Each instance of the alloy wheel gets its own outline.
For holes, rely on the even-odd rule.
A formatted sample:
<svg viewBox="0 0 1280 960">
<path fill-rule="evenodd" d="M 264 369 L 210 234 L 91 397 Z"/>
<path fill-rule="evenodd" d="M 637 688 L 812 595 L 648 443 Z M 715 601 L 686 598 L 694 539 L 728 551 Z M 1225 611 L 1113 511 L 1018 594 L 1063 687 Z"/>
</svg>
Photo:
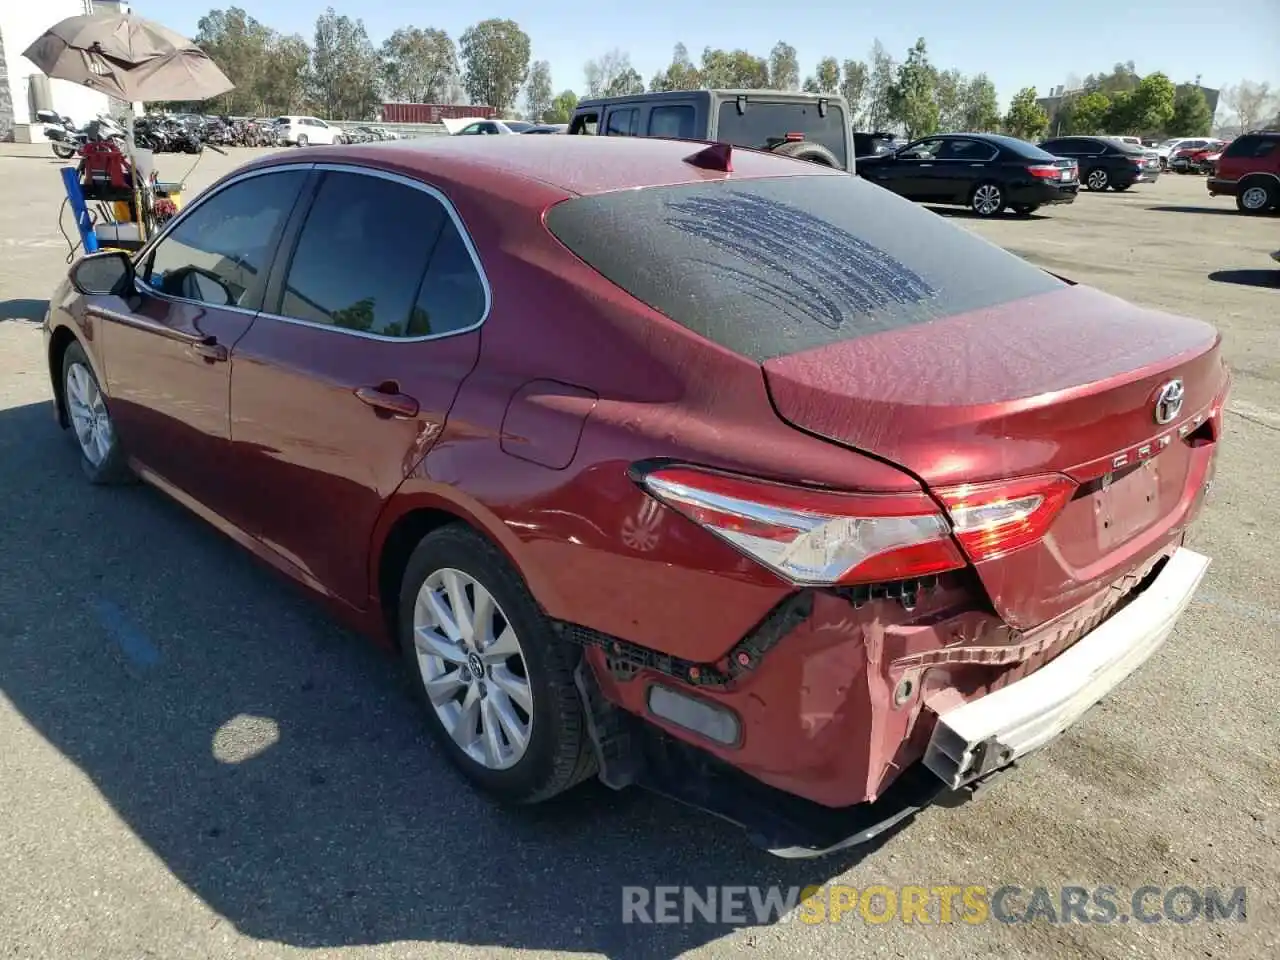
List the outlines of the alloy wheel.
<svg viewBox="0 0 1280 960">
<path fill-rule="evenodd" d="M 92 374 L 83 364 L 74 363 L 69 366 L 66 378 L 66 397 L 68 413 L 80 447 L 83 454 L 93 467 L 101 466 L 110 451 L 114 436 L 112 424 L 102 395 Z"/>
<path fill-rule="evenodd" d="M 975 191 L 972 203 L 973 210 L 983 216 L 991 216 L 1000 210 L 1002 206 L 1002 195 L 999 187 L 993 184 L 981 184 Z"/>
<path fill-rule="evenodd" d="M 527 665 L 519 638 L 492 594 L 477 580 L 459 569 L 443 568 L 428 575 L 417 595 L 414 607 L 413 634 L 417 663 L 429 701 L 447 733 L 469 758 L 488 770 L 508 770 L 521 760 L 529 746 L 534 722 L 534 707 Z"/>
<path fill-rule="evenodd" d="M 1242 192 L 1240 198 L 1242 207 L 1251 211 L 1261 211 L 1269 204 L 1269 192 L 1264 186 L 1250 186 Z"/>
<path fill-rule="evenodd" d="M 1088 177 L 1087 183 L 1091 190 L 1102 190 L 1106 188 L 1108 183 L 1108 174 L 1103 170 L 1098 169 L 1091 172 Z"/>
</svg>

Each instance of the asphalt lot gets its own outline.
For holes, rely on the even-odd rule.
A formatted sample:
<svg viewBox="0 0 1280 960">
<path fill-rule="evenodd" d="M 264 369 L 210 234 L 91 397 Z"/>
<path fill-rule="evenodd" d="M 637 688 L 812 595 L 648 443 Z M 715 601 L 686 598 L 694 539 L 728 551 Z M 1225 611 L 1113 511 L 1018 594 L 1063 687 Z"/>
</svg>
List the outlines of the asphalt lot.
<svg viewBox="0 0 1280 960">
<path fill-rule="evenodd" d="M 1280 527 L 1280 272 L 1266 254 L 1280 246 L 1280 217 L 1238 217 L 1230 200 L 1208 198 L 1201 178 L 1169 176 L 1125 194 L 1090 195 L 1030 220 L 956 221 L 1047 268 L 1142 303 L 1201 316 L 1219 324 L 1236 378 L 1214 494 L 1192 544 L 1215 558 L 1204 589 L 1163 652 L 1069 734 L 961 807 L 931 809 L 875 849 L 803 863 L 756 853 L 738 831 L 645 794 L 614 794 L 593 785 L 546 808 L 516 813 L 495 808 L 464 787 L 426 740 L 393 660 L 327 622 L 319 609 L 175 504 L 147 488 L 96 490 L 84 483 L 70 439 L 53 427 L 38 318 L 64 264 L 58 165 L 40 149 L 0 146 L 0 811 L 0 955 L 25 958 L 452 957 L 535 953 L 648 958 L 672 955 L 801 957 L 1256 958 L 1280 956 L 1280 727 L 1273 667 L 1280 625 L 1277 531 Z M 853 912 L 837 924 L 624 926 L 620 921 L 623 885 L 821 885 L 903 885 L 1247 887 L 1248 922 L 1083 925 L 866 923 Z M 199 188 L 257 150 L 202 158 L 187 183 Z M 160 158 L 163 176 L 181 175 L 192 158 Z"/>
</svg>

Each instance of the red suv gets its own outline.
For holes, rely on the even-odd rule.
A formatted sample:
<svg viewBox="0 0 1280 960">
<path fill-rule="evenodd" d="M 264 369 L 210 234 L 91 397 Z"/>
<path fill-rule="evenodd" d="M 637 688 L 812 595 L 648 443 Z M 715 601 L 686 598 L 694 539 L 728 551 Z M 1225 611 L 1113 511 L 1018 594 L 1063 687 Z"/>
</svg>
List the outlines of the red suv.
<svg viewBox="0 0 1280 960">
<path fill-rule="evenodd" d="M 1235 196 L 1239 211 L 1250 214 L 1261 214 L 1280 206 L 1280 131 L 1254 131 L 1238 137 L 1224 151 L 1207 183 L 1210 196 L 1225 195 Z"/>
</svg>

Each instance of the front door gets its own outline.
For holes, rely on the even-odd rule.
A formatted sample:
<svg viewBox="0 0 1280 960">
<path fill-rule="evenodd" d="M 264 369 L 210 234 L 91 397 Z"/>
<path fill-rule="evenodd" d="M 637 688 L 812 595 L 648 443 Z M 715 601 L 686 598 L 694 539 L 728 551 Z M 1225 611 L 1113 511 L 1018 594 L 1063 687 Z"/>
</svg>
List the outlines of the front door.
<svg viewBox="0 0 1280 960">
<path fill-rule="evenodd" d="M 463 226 L 442 195 L 411 180 L 359 169 L 321 166 L 320 183 L 291 255 L 273 272 L 264 313 L 236 346 L 231 391 L 231 438 L 243 526 L 291 563 L 312 586 L 362 608 L 369 597 L 369 544 L 383 505 L 439 438 L 456 392 L 479 358 L 479 326 L 488 310 L 488 288 Z"/>
<path fill-rule="evenodd" d="M 941 178 L 937 168 L 937 155 L 944 143 L 941 139 L 920 140 L 909 145 L 897 154 L 889 165 L 887 187 L 905 198 L 920 201 L 936 199 L 941 190 L 940 186 Z"/>
<path fill-rule="evenodd" d="M 308 171 L 293 169 L 253 175 L 231 181 L 189 208 L 138 263 L 136 293 L 127 303 L 113 298 L 111 310 L 98 302 L 87 307 L 101 322 L 107 382 L 115 425 L 124 448 L 140 463 L 218 515 L 224 514 L 228 433 L 228 404 L 232 350 L 251 326 L 260 305 L 271 254 Z"/>
</svg>

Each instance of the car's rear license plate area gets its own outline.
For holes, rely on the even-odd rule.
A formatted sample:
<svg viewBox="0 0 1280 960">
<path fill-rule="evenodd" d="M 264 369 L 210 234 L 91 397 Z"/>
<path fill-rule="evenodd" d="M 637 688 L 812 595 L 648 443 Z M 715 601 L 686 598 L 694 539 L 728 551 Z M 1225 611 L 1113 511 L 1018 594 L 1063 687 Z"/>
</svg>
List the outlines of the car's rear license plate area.
<svg viewBox="0 0 1280 960">
<path fill-rule="evenodd" d="M 1163 510 L 1159 478 L 1160 458 L 1156 458 L 1108 474 L 1099 480 L 1093 498 L 1095 510 L 1095 525 L 1098 545 L 1104 552 L 1123 543 L 1155 522 Z"/>
</svg>

